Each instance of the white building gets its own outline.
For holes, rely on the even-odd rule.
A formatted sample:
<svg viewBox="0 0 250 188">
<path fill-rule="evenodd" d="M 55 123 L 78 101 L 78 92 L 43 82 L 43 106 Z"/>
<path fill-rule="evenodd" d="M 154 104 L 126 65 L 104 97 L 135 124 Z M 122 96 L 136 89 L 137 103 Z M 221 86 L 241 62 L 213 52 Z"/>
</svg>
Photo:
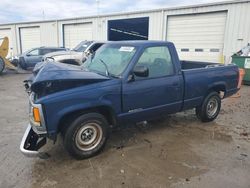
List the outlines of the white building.
<svg viewBox="0 0 250 188">
<path fill-rule="evenodd" d="M 178 51 L 180 58 L 188 60 L 196 60 L 229 63 L 231 55 L 250 42 L 250 0 L 239 0 L 235 1 L 230 1 L 206 4 L 152 10 L 103 15 L 66 19 L 20 23 L 0 24 L 0 37 L 8 36 L 10 40 L 11 56 L 34 47 L 45 46 L 63 46 L 71 48 L 83 40 L 124 40 L 126 37 L 134 39 L 165 40 L 174 42 Z"/>
</svg>

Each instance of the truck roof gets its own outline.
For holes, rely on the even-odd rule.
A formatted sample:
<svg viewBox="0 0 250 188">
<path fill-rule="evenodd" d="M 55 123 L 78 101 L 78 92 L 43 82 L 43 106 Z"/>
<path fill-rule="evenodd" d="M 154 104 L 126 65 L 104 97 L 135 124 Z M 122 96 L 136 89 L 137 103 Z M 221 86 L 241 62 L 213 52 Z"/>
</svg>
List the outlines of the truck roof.
<svg viewBox="0 0 250 188">
<path fill-rule="evenodd" d="M 109 41 L 108 44 L 118 44 L 125 45 L 140 46 L 155 45 L 162 45 L 166 44 L 165 45 L 170 43 L 172 42 L 164 41 L 144 40 L 130 40 L 126 41 Z"/>
<path fill-rule="evenodd" d="M 65 47 L 61 47 L 49 46 L 42 46 L 37 48 L 44 49 L 48 48 L 51 49 L 65 49 Z"/>
</svg>

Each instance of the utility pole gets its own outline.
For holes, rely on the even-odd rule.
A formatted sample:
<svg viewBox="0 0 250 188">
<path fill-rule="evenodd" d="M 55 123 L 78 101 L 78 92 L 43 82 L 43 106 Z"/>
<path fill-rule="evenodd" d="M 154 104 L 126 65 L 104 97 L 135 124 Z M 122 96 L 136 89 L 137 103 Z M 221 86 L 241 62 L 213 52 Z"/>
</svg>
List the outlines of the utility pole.
<svg viewBox="0 0 250 188">
<path fill-rule="evenodd" d="M 98 34 L 101 28 L 100 15 L 100 0 L 96 0 L 97 6 L 97 28 Z M 99 33 L 97 37 L 98 38 L 100 38 Z"/>
<path fill-rule="evenodd" d="M 97 6 L 97 14 L 99 18 L 100 12 L 100 0 L 96 0 Z"/>
<path fill-rule="evenodd" d="M 42 12 L 43 20 L 45 20 L 45 13 L 43 9 Z"/>
</svg>

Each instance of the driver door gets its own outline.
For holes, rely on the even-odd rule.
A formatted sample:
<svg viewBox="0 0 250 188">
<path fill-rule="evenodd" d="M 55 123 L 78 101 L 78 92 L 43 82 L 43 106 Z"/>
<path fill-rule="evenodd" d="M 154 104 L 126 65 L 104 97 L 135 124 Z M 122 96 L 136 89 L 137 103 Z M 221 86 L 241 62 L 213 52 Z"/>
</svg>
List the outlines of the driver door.
<svg viewBox="0 0 250 188">
<path fill-rule="evenodd" d="M 123 83 L 123 113 L 130 117 L 133 121 L 141 121 L 153 118 L 153 117 L 163 115 L 169 113 L 173 113 L 177 112 L 181 109 L 182 101 L 182 79 L 181 75 L 177 74 L 174 67 L 171 57 L 170 53 L 167 46 L 158 46 L 146 48 L 141 56 L 135 66 L 144 66 L 148 68 L 149 74 L 147 77 L 138 77 L 133 74 L 133 80 L 129 82 Z"/>
<path fill-rule="evenodd" d="M 35 49 L 31 51 L 27 54 L 25 58 L 25 62 L 26 62 L 28 66 L 32 66 L 34 62 L 39 62 L 40 57 L 39 50 L 40 49 Z"/>
</svg>

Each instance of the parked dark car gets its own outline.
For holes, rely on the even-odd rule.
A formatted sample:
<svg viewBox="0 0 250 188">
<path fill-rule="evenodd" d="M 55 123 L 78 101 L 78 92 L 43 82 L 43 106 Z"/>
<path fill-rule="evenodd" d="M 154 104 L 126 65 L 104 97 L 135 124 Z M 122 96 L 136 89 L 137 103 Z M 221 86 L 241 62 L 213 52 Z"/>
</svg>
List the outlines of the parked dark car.
<svg viewBox="0 0 250 188">
<path fill-rule="evenodd" d="M 42 61 L 42 57 L 47 54 L 52 52 L 63 51 L 67 51 L 67 49 L 62 47 L 41 47 L 37 48 L 34 48 L 27 51 L 18 56 L 17 55 L 18 62 L 21 68 L 24 69 L 33 68 L 37 63 Z"/>
<path fill-rule="evenodd" d="M 66 149 L 72 156 L 78 159 L 87 158 L 97 154 L 103 148 L 108 137 L 109 130 L 120 125 L 153 119 L 163 115 L 176 113 L 185 110 L 195 108 L 197 117 L 203 122 L 213 121 L 218 116 L 221 106 L 221 100 L 234 94 L 238 91 L 239 73 L 239 68 L 235 64 L 223 65 L 214 63 L 186 61 L 180 61 L 173 43 L 162 41 L 126 41 L 122 42 L 110 42 L 104 45 L 90 58 L 81 66 L 68 65 L 61 63 L 48 63 L 35 75 L 24 83 L 30 96 L 30 122 L 23 137 L 20 147 L 22 153 L 28 156 L 43 156 L 39 150 L 46 142 L 46 137 L 56 141 L 57 136 L 60 132 L 63 137 L 63 142 Z"/>
</svg>

